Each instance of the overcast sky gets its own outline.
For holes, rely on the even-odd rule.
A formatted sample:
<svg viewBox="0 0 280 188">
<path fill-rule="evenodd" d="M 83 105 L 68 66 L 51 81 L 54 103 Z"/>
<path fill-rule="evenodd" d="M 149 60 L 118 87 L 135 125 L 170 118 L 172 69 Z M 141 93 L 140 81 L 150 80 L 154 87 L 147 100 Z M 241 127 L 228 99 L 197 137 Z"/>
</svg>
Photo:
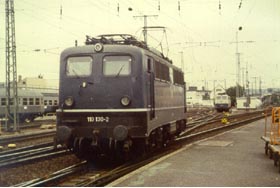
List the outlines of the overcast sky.
<svg viewBox="0 0 280 188">
<path fill-rule="evenodd" d="M 59 70 L 59 55 L 63 49 L 74 45 L 74 41 L 78 40 L 78 45 L 83 45 L 86 35 L 96 36 L 101 34 L 118 33 L 126 33 L 134 35 L 143 40 L 142 29 L 144 22 L 143 18 L 134 16 L 154 15 L 158 17 L 148 17 L 148 26 L 166 26 L 165 34 L 162 30 L 154 31 L 148 31 L 148 41 L 149 45 L 161 50 L 171 58 L 175 65 L 181 67 L 184 62 L 185 79 L 188 84 L 202 86 L 207 81 L 209 90 L 213 87 L 213 81 L 224 85 L 225 81 L 228 87 L 236 84 L 236 35 L 238 31 L 238 48 L 241 55 L 241 68 L 245 68 L 247 63 L 250 82 L 258 81 L 261 76 L 263 87 L 280 87 L 280 0 L 170 0 L 42 0 L 38 1 L 30 0 L 15 0 L 15 14 L 18 74 L 24 77 L 32 77 L 41 74 L 47 79 L 58 80 Z M 5 11 L 4 0 L 0 4 L 0 71 L 0 81 L 5 82 Z M 237 30 L 241 25 L 243 30 Z M 240 80 L 242 81 L 242 70 Z"/>
</svg>

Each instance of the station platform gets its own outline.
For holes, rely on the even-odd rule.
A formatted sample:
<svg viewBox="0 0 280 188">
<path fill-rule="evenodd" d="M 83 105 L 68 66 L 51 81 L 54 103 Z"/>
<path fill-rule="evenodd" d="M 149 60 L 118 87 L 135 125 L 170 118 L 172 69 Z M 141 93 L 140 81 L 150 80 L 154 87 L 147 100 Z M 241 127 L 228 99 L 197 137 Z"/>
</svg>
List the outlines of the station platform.
<svg viewBox="0 0 280 188">
<path fill-rule="evenodd" d="M 240 128 L 226 132 L 208 139 L 188 145 L 176 152 L 149 164 L 107 185 L 109 187 L 117 186 L 118 187 L 176 187 L 180 186 L 195 187 L 199 186 L 216 187 L 231 187 L 235 186 L 242 187 L 261 187 L 280 186 L 280 175 L 278 172 L 278 168 L 273 166 L 273 161 L 266 156 L 264 150 L 264 142 L 260 139 L 264 132 L 265 120 L 263 119 L 244 126 Z"/>
</svg>

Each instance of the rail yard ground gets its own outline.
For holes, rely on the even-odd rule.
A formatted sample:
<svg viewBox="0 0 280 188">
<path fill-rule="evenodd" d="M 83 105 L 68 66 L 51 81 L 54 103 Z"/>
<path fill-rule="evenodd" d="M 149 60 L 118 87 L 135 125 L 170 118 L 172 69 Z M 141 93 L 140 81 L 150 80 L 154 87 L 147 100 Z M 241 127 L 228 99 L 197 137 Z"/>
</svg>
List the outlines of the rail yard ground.
<svg viewBox="0 0 280 188">
<path fill-rule="evenodd" d="M 181 148 L 170 154 L 165 154 L 165 157 L 156 157 L 156 161 L 152 162 L 145 166 L 141 165 L 140 169 L 132 172 L 106 186 L 173 186 L 247 186 L 280 186 L 280 179 L 278 171 L 278 167 L 274 167 L 273 162 L 264 152 L 264 143 L 260 136 L 264 136 L 265 119 L 261 119 L 252 123 L 246 124 L 241 127 L 201 141 L 194 142 Z M 9 186 L 28 181 L 35 178 L 46 177 L 51 173 L 74 164 L 79 160 L 74 155 L 68 155 L 66 160 L 65 156 L 48 159 L 37 160 L 32 163 L 27 162 L 19 168 L 17 167 L 5 167 L 8 169 L 2 169 L 0 181 L 0 185 L 5 186 Z M 54 131 L 51 129 L 42 129 L 37 126 L 37 128 L 25 129 L 18 134 L 23 135 L 38 132 L 45 132 Z M 24 147 L 24 144 L 31 145 L 45 140 L 41 138 L 28 141 L 26 140 L 17 143 L 17 147 Z M 240 117 L 235 115 L 246 113 L 241 111 L 232 111 L 232 117 L 227 120 L 233 125 Z M 16 135 L 8 135 L 4 134 L 0 137 L 14 137 Z M 208 110 L 204 117 L 208 114 L 213 115 L 211 111 Z M 215 123 L 219 126 L 223 126 L 220 121 Z M 211 129 L 205 127 L 201 131 Z M 4 150 L 14 150 L 5 147 Z M 270 116 L 267 122 L 271 122 Z M 260 115 L 261 111 L 255 112 Z M 54 183 L 49 186 L 58 185 Z M 108 184 L 108 182 L 101 185 Z M 199 114 L 202 115 L 200 110 Z"/>
<path fill-rule="evenodd" d="M 280 177 L 277 168 L 273 166 L 273 160 L 271 160 L 264 154 L 264 143 L 260 138 L 264 133 L 265 120 L 262 119 L 242 127 L 213 137 L 209 139 L 197 142 L 188 146 L 171 156 L 152 163 L 111 183 L 107 186 L 119 186 L 123 187 L 144 186 L 171 187 L 182 186 L 238 186 L 242 187 L 249 186 L 280 186 Z"/>
</svg>

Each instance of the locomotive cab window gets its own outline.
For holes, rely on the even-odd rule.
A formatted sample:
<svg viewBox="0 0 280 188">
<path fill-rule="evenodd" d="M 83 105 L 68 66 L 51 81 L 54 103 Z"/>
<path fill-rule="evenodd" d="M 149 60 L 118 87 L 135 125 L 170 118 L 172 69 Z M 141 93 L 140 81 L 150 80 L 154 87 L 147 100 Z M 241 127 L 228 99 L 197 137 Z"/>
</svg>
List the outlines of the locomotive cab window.
<svg viewBox="0 0 280 188">
<path fill-rule="evenodd" d="M 67 60 L 66 71 L 66 75 L 72 77 L 87 76 L 91 75 L 92 71 L 92 58 L 88 56 L 82 56 L 80 57 L 69 57 Z"/>
<path fill-rule="evenodd" d="M 126 76 L 131 74 L 131 66 L 132 58 L 129 56 L 105 56 L 103 60 L 103 74 L 106 76 Z"/>
</svg>

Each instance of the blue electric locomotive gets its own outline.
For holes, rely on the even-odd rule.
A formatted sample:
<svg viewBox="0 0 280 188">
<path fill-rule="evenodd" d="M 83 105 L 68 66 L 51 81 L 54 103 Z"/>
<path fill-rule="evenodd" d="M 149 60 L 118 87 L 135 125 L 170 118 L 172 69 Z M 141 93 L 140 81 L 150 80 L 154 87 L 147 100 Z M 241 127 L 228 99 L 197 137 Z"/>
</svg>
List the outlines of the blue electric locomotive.
<svg viewBox="0 0 280 188">
<path fill-rule="evenodd" d="M 186 116 L 185 85 L 183 72 L 172 64 L 172 62 L 159 53 L 149 49 L 144 42 L 137 41 L 133 36 L 125 34 L 117 35 L 102 35 L 97 38 L 87 37 L 86 45 L 73 47 L 64 50 L 61 55 L 60 66 L 59 107 L 57 111 L 57 130 L 56 139 L 57 143 L 67 145 L 78 157 L 83 158 L 90 159 L 106 155 L 113 156 L 116 154 L 121 157 L 129 152 L 142 151 L 148 148 L 159 147 L 166 145 L 174 135 L 177 135 L 185 129 L 186 125 Z"/>
</svg>

